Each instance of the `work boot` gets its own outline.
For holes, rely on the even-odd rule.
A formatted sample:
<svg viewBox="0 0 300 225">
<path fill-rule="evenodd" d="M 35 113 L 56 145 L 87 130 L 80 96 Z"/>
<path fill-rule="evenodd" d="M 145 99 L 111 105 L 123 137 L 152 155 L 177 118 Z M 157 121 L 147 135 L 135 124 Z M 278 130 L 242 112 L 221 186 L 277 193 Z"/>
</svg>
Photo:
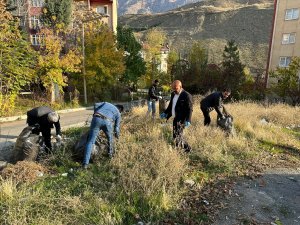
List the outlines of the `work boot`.
<svg viewBox="0 0 300 225">
<path fill-rule="evenodd" d="M 86 170 L 90 167 L 86 164 L 84 164 L 84 166 L 83 164 L 81 168 L 84 170 Z"/>
</svg>

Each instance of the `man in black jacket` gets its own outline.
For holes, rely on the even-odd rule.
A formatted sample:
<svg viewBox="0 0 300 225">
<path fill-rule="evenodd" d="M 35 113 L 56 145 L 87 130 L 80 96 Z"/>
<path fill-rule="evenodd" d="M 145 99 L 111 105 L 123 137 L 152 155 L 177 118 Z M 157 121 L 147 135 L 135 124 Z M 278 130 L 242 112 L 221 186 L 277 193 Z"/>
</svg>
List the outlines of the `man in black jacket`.
<svg viewBox="0 0 300 225">
<path fill-rule="evenodd" d="M 175 141 L 176 147 L 182 147 L 185 151 L 186 152 L 190 152 L 191 148 L 187 142 L 183 139 L 183 129 L 186 127 L 190 126 L 193 108 L 192 97 L 189 93 L 182 88 L 182 84 L 180 80 L 175 80 L 172 84 L 173 94 L 172 92 L 170 102 L 167 108 L 160 116 L 163 120 L 163 118 L 170 119 L 168 118 L 173 117 L 174 118 L 173 123 L 173 137 Z"/>
<path fill-rule="evenodd" d="M 38 126 L 31 132 L 38 135 L 41 132 L 44 139 L 44 142 L 46 146 L 46 152 L 48 153 L 52 150 L 51 139 L 51 129 L 54 125 L 56 129 L 56 137 L 57 141 L 61 141 L 61 128 L 58 115 L 55 111 L 50 108 L 46 106 L 40 106 L 42 107 L 37 107 L 27 112 L 27 124 L 30 126 Z"/>
<path fill-rule="evenodd" d="M 231 90 L 228 88 L 226 88 L 222 91 L 224 92 L 215 92 L 209 95 L 203 99 L 200 103 L 200 107 L 203 113 L 204 117 L 204 125 L 207 126 L 210 124 L 211 120 L 209 113 L 213 110 L 215 109 L 218 115 L 218 117 L 223 119 L 224 117 L 223 113 L 221 111 L 222 107 L 225 114 L 229 114 L 226 111 L 226 110 L 223 105 L 223 100 L 224 100 L 231 94 Z"/>
<path fill-rule="evenodd" d="M 148 91 L 148 95 L 147 99 L 148 107 L 147 116 L 152 112 L 152 116 L 153 120 L 155 118 L 156 108 L 156 101 L 160 99 L 162 99 L 162 97 L 157 95 L 156 93 L 158 84 L 159 84 L 159 81 L 156 79 L 153 83 L 151 87 L 150 87 Z"/>
</svg>

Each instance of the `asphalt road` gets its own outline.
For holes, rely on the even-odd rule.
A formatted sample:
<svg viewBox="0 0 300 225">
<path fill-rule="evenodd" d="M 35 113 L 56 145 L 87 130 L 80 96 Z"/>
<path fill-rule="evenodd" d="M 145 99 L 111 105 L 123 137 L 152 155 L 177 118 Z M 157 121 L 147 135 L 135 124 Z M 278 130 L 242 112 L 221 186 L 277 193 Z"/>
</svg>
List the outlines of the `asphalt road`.
<svg viewBox="0 0 300 225">
<path fill-rule="evenodd" d="M 1 151 L 5 149 L 5 148 L 14 144 L 17 138 L 21 132 L 26 126 L 26 120 L 17 120 L 19 121 L 7 122 L 3 123 L 5 122 L 0 123 L 0 161 L 1 159 Z M 93 112 L 92 108 L 87 110 L 84 110 L 72 112 L 62 113 L 60 115 L 61 119 L 60 120 L 62 130 L 72 127 L 79 126 L 84 126 L 86 122 L 91 120 L 91 116 Z M 52 131 L 55 135 L 55 129 L 52 129 Z"/>
</svg>

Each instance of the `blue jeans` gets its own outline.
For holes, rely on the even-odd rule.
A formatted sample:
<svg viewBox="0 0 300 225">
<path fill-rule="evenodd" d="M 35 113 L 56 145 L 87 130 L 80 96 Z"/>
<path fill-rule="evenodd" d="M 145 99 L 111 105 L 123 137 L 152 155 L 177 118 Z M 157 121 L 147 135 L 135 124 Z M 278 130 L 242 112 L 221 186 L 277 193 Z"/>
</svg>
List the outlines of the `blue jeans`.
<svg viewBox="0 0 300 225">
<path fill-rule="evenodd" d="M 86 147 L 83 161 L 83 165 L 85 165 L 89 164 L 90 159 L 93 146 L 100 131 L 101 129 L 105 133 L 106 137 L 108 140 L 108 144 L 109 148 L 108 153 L 111 157 L 112 156 L 114 152 L 113 147 L 113 124 L 111 121 L 97 117 L 94 116 L 91 122 L 91 124 L 89 132 L 88 139 Z"/>
<path fill-rule="evenodd" d="M 152 110 L 152 117 L 155 117 L 156 109 L 156 101 L 154 100 L 149 100 L 147 101 L 148 107 L 147 115 L 149 115 Z"/>
</svg>

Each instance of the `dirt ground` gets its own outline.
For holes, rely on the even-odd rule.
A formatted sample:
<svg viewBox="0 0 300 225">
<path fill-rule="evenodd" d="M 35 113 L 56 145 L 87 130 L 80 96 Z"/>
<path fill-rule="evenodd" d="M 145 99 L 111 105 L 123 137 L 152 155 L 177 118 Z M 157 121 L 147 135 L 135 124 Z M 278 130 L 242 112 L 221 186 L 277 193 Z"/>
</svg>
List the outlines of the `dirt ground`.
<svg viewBox="0 0 300 225">
<path fill-rule="evenodd" d="M 222 200 L 222 202 L 226 207 L 219 212 L 214 225 L 256 224 L 289 225 L 300 225 L 300 165 L 295 165 L 295 168 L 285 168 L 269 169 L 259 177 L 253 180 L 251 179 L 244 179 L 238 180 L 235 184 L 231 194 L 227 199 Z"/>
</svg>

